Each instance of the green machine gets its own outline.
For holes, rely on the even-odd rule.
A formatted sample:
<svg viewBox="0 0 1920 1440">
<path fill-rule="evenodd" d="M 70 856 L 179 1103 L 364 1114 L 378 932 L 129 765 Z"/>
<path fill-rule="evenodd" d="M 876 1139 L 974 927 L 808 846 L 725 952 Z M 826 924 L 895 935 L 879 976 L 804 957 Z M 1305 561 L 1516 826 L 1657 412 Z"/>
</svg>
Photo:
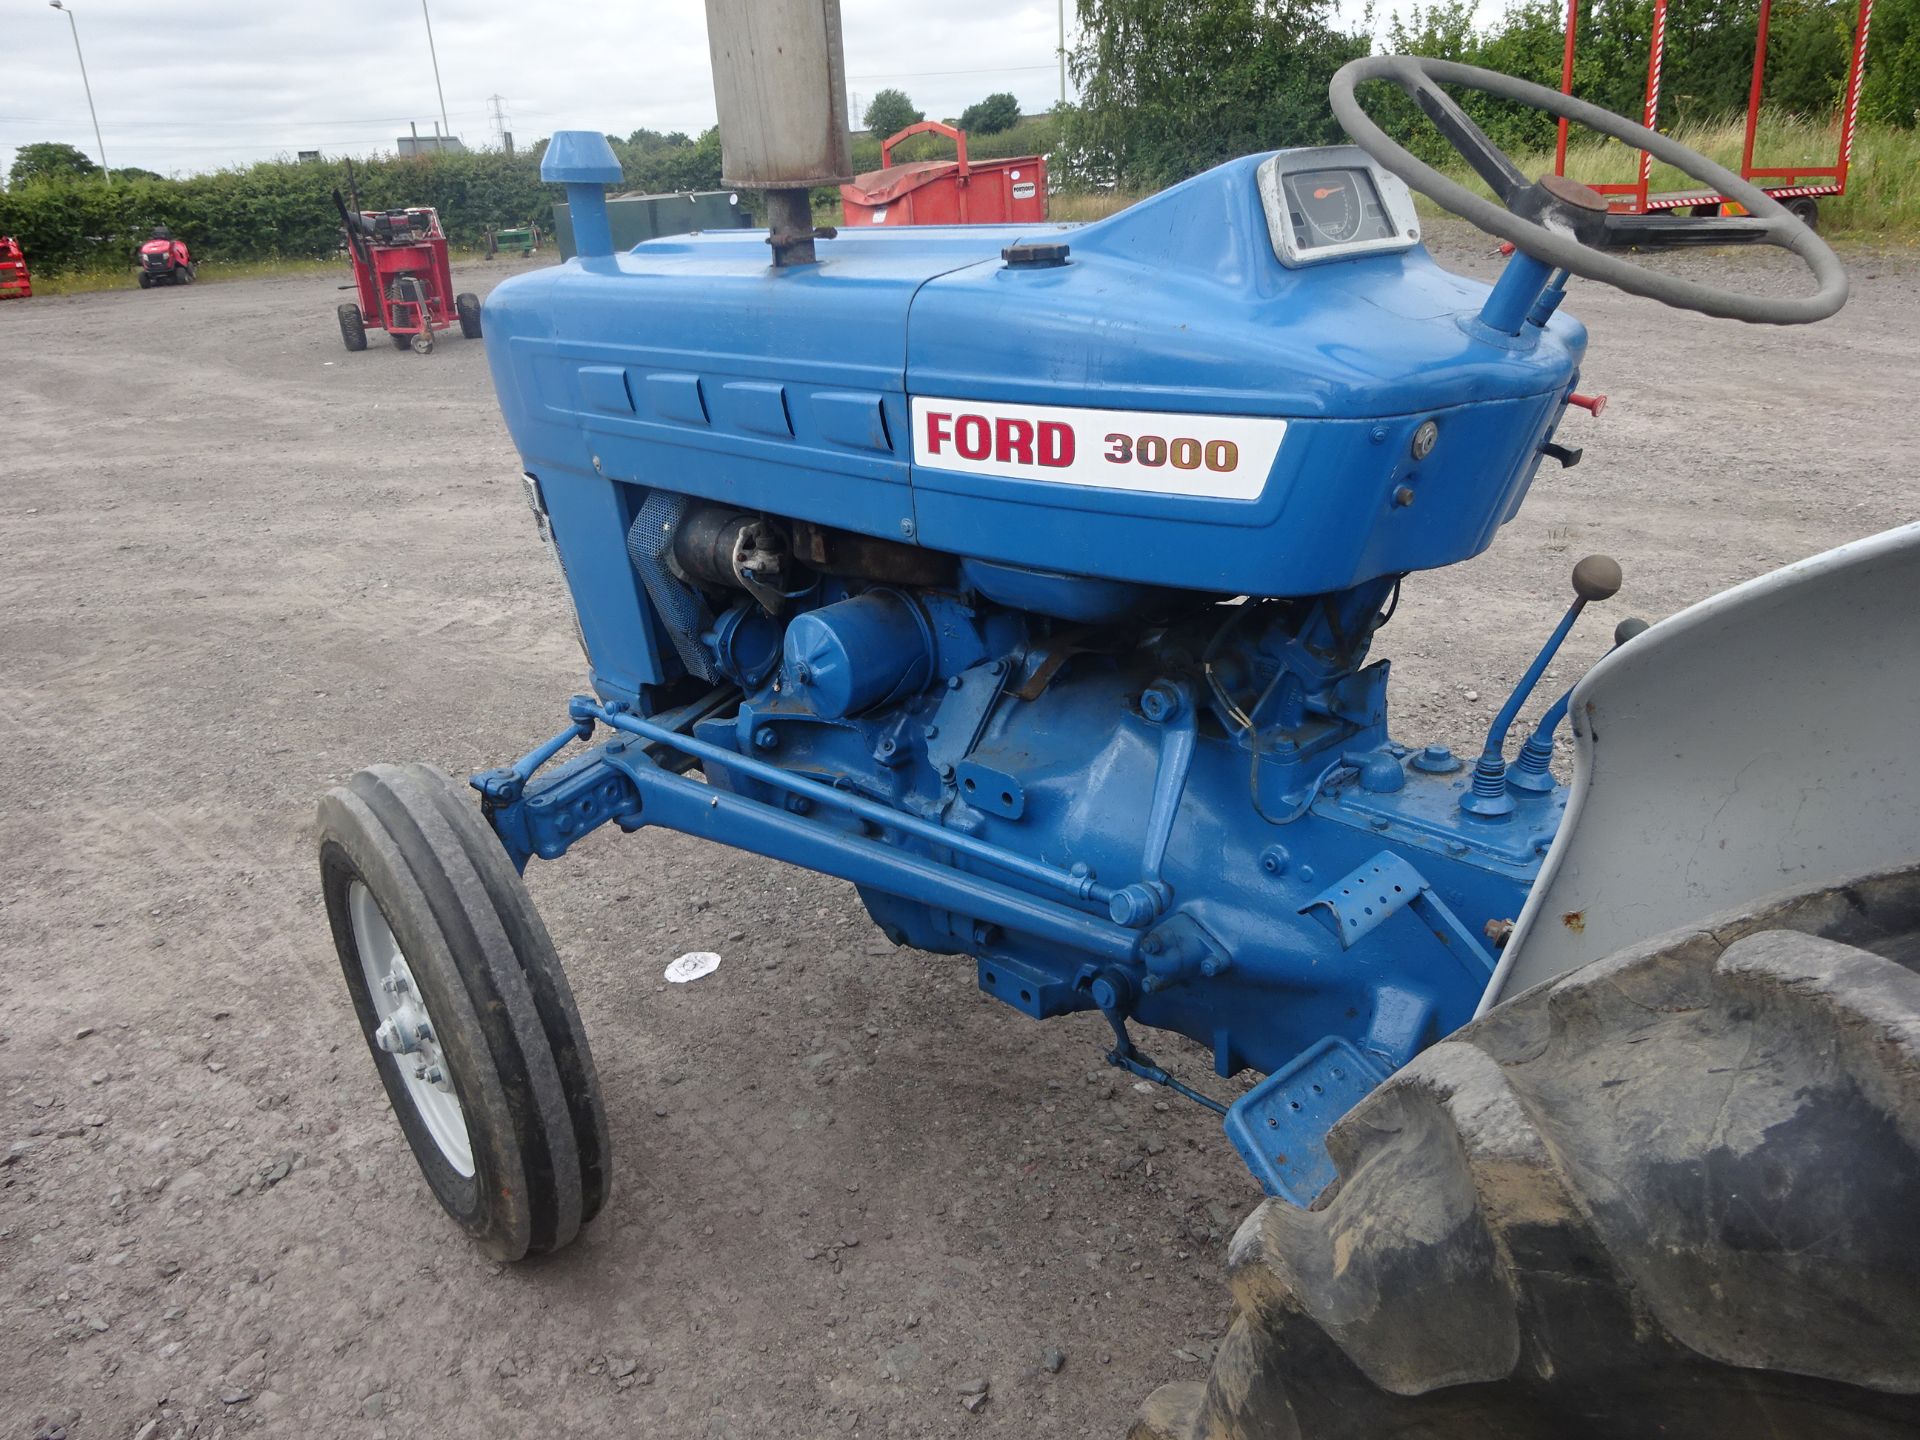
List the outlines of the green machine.
<svg viewBox="0 0 1920 1440">
<path fill-rule="evenodd" d="M 607 209 L 616 251 L 624 251 L 647 239 L 696 231 L 752 227 L 755 223 L 740 192 L 722 190 L 657 194 L 625 194 L 608 197 Z M 553 206 L 554 230 L 563 260 L 572 258 L 577 254 L 569 207 L 561 202 Z"/>
<path fill-rule="evenodd" d="M 538 247 L 538 227 L 523 226 L 488 231 L 488 254 L 516 251 L 523 255 L 530 255 Z"/>
</svg>

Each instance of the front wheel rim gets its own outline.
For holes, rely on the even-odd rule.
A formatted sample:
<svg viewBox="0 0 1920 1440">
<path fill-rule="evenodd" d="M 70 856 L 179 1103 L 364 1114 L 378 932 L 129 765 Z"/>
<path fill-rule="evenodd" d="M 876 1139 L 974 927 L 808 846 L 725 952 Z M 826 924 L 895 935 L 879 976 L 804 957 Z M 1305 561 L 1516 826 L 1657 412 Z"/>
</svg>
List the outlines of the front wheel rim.
<svg viewBox="0 0 1920 1440">
<path fill-rule="evenodd" d="M 372 1042 L 392 1058 L 410 1103 L 445 1161 L 464 1179 L 475 1175 L 471 1141 L 438 1031 L 396 937 L 367 886 L 358 879 L 351 881 L 347 901 L 356 950 L 377 1020 Z"/>
</svg>

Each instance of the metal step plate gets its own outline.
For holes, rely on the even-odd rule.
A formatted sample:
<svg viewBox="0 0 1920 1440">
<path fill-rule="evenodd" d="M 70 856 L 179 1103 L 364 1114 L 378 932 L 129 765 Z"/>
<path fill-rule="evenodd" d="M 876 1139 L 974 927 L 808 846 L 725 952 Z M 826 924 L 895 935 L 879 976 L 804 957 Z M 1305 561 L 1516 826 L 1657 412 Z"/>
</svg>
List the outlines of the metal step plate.
<svg viewBox="0 0 1920 1440">
<path fill-rule="evenodd" d="M 1308 1206 L 1336 1175 L 1322 1138 L 1335 1122 L 1386 1077 L 1386 1067 L 1338 1036 L 1327 1036 L 1239 1099 L 1229 1110 L 1223 1122 L 1225 1132 L 1267 1193 Z"/>
</svg>

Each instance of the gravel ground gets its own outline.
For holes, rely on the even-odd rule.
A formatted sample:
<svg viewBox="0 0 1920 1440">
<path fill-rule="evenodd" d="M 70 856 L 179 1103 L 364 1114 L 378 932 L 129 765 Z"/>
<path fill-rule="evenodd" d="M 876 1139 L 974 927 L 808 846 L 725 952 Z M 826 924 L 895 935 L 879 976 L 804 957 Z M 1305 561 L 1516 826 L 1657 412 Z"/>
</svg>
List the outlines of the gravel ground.
<svg viewBox="0 0 1920 1440">
<path fill-rule="evenodd" d="M 347 1436 L 1115 1436 L 1154 1384 L 1198 1374 L 1227 1313 L 1223 1242 L 1256 1195 L 1215 1124 L 1191 1106 L 1138 1092 L 1100 1066 L 1103 1022 L 1083 1017 L 1039 1026 L 978 996 L 967 961 L 896 954 L 867 923 L 849 886 L 663 833 L 602 834 L 529 878 L 579 995 L 611 1113 L 618 1179 L 606 1213 L 562 1256 L 505 1270 L 479 1258 L 430 1202 L 362 1050 L 319 906 L 309 831 L 316 796 L 366 762 L 424 758 L 458 774 L 509 757 L 556 729 L 581 672 L 564 605 L 534 537 L 478 345 L 449 338 L 432 357 L 339 346 L 333 280 L 279 280 L 1 304 L 0 707 L 10 753 L 0 792 L 0 1437 Z M 1381 648 L 1396 661 L 1397 734 L 1468 746 L 1565 602 L 1567 568 L 1590 549 L 1618 555 L 1628 586 L 1555 667 L 1562 684 L 1604 649 L 1614 617 L 1656 617 L 1778 564 L 1915 517 L 1920 267 L 1906 257 L 1854 252 L 1851 308 L 1811 330 L 1744 329 L 1579 286 L 1570 307 L 1594 328 L 1585 388 L 1611 394 L 1606 417 L 1568 422 L 1585 464 L 1543 476 L 1526 510 L 1479 560 L 1411 582 Z M 1679 261 L 1734 286 L 1772 283 L 1766 258 L 1740 254 Z M 693 948 L 722 953 L 719 972 L 685 987 L 659 983 L 664 964 Z M 1452 263 L 1490 275 L 1489 244 L 1444 225 L 1435 245 Z M 1156 1042 L 1192 1079 L 1206 1079 L 1192 1051 Z M 460 277 L 482 291 L 506 271 L 496 265 Z"/>
</svg>

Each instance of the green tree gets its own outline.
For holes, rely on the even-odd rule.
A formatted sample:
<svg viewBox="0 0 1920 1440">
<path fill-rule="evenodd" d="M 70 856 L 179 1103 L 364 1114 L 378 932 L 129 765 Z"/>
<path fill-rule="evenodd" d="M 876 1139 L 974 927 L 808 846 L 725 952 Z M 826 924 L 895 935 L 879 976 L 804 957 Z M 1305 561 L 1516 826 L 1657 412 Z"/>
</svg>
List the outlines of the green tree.
<svg viewBox="0 0 1920 1440">
<path fill-rule="evenodd" d="M 34 142 L 18 148 L 10 171 L 10 181 L 14 186 L 48 179 L 90 176 L 99 173 L 99 167 L 81 150 L 62 142 Z"/>
<path fill-rule="evenodd" d="M 681 148 L 694 144 L 692 138 L 680 131 L 662 133 L 648 128 L 640 128 L 631 133 L 624 142 L 626 147 L 638 153 L 645 153 L 663 149 Z"/>
<path fill-rule="evenodd" d="M 895 88 L 887 88 L 878 92 L 866 108 L 863 117 L 863 125 L 872 134 L 884 138 L 924 119 L 924 113 L 915 107 L 905 92 Z"/>
<path fill-rule="evenodd" d="M 1147 187 L 1169 183 L 1232 157 L 1268 148 L 1325 143 L 1340 138 L 1327 104 L 1327 84 L 1340 65 L 1369 51 L 1369 37 L 1332 28 L 1333 0 L 1077 0 L 1081 35 L 1070 60 L 1082 91 L 1082 103 L 1067 129 L 1067 178 Z"/>
<path fill-rule="evenodd" d="M 1862 116 L 1909 129 L 1920 123 L 1920 0 L 1883 0 L 1876 5 L 1870 39 L 1870 54 L 1862 90 Z"/>
<path fill-rule="evenodd" d="M 958 127 L 970 134 L 991 135 L 1009 130 L 1019 123 L 1021 111 L 1017 98 L 1011 92 L 997 92 L 966 108 L 959 117 Z"/>
</svg>

